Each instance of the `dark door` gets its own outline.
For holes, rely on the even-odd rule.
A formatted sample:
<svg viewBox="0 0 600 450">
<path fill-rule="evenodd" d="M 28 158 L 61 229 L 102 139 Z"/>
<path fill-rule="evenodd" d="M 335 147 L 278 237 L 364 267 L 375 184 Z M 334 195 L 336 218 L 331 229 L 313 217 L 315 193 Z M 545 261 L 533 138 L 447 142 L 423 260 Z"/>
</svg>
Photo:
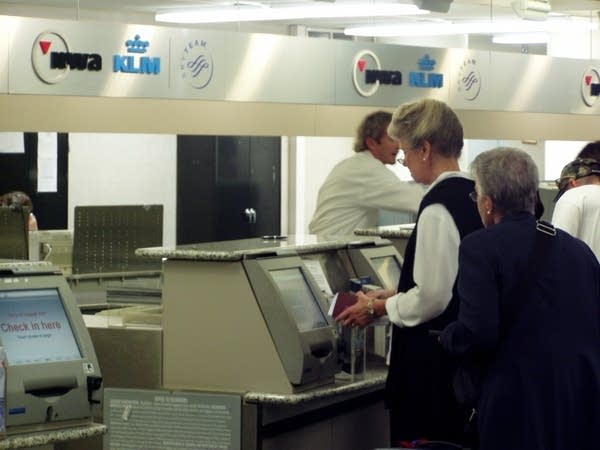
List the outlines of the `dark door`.
<svg viewBox="0 0 600 450">
<path fill-rule="evenodd" d="M 0 153 L 0 194 L 16 190 L 22 191 L 28 194 L 32 201 L 39 229 L 66 229 L 68 216 L 68 134 L 62 133 L 57 134 L 57 192 L 37 192 L 38 176 L 38 133 L 24 133 L 24 153 Z"/>
<path fill-rule="evenodd" d="M 181 244 L 246 238 L 280 233 L 280 137 L 218 136 L 197 136 L 183 135 L 178 137 L 177 154 L 177 243 Z"/>
</svg>

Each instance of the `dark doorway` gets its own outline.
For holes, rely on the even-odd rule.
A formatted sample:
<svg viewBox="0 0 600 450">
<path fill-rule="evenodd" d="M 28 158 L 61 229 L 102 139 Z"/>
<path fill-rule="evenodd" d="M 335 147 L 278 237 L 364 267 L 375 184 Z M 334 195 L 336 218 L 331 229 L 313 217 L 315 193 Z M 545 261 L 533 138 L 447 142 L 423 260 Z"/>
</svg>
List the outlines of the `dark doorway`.
<svg viewBox="0 0 600 450">
<path fill-rule="evenodd" d="M 25 192 L 31 197 L 39 229 L 66 229 L 68 218 L 68 133 L 57 133 L 57 192 L 38 192 L 38 133 L 27 132 L 22 135 L 24 139 L 24 153 L 0 153 L 0 194 L 16 190 Z"/>
<path fill-rule="evenodd" d="M 179 135 L 177 145 L 177 244 L 183 244 L 248 238 L 280 233 L 280 194 L 281 142 L 280 137 L 213 136 Z"/>
</svg>

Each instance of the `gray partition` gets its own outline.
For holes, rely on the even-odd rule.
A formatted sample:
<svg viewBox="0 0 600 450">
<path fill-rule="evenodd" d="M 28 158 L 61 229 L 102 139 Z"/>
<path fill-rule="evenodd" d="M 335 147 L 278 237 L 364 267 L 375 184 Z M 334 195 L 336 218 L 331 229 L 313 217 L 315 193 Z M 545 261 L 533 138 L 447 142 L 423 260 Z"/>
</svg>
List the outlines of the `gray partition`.
<svg viewBox="0 0 600 450">
<path fill-rule="evenodd" d="M 0 258 L 11 259 L 28 259 L 28 232 L 27 228 L 29 212 L 20 208 L 6 207 L 0 207 Z"/>
<path fill-rule="evenodd" d="M 83 206 L 75 207 L 73 257 L 73 274 L 129 272 L 151 270 L 161 270 L 161 259 L 135 256 L 136 248 L 162 246 L 163 218 L 163 205 L 117 205 L 115 206 Z"/>
</svg>

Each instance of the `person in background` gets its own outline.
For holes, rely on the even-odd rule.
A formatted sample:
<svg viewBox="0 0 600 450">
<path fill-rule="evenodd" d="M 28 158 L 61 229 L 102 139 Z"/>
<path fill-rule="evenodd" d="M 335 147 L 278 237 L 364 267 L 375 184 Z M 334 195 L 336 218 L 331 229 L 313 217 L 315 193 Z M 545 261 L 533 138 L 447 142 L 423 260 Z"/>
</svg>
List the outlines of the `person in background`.
<svg viewBox="0 0 600 450">
<path fill-rule="evenodd" d="M 592 250 L 600 261 L 600 162 L 594 159 L 586 158 L 578 158 L 563 167 L 560 178 L 556 180 L 559 191 L 555 199 L 556 204 L 553 213 L 552 222 L 555 226 L 584 241 Z"/>
<path fill-rule="evenodd" d="M 600 141 L 594 141 L 585 145 L 582 149 L 577 156 L 577 158 L 590 158 L 600 162 Z"/>
<path fill-rule="evenodd" d="M 33 205 L 31 200 L 29 196 L 25 193 L 21 191 L 12 191 L 5 194 L 1 197 L 1 202 L 2 206 L 14 207 L 18 207 L 26 209 L 29 211 L 28 228 L 29 231 L 38 231 L 37 219 L 33 213 Z"/>
<path fill-rule="evenodd" d="M 583 242 L 552 226 L 536 225 L 534 208 L 538 177 L 537 167 L 528 153 L 512 148 L 497 148 L 477 155 L 471 166 L 475 179 L 477 207 L 485 228 L 466 237 L 460 244 L 458 286 L 460 302 L 458 319 L 443 330 L 440 341 L 444 349 L 458 357 L 466 357 L 487 362 L 481 367 L 482 379 L 477 405 L 479 450 L 590 450 L 598 448 L 600 434 L 600 265 L 591 251 Z"/>
<path fill-rule="evenodd" d="M 391 445 L 400 447 L 422 439 L 445 441 L 461 444 L 468 443 L 464 428 L 467 412 L 462 410 L 455 399 L 452 384 L 453 362 L 429 332 L 442 329 L 457 318 L 458 301 L 455 289 L 456 276 L 458 271 L 458 247 L 464 236 L 483 227 L 476 208 L 469 195 L 474 189 L 474 182 L 469 175 L 460 171 L 458 160 L 463 147 L 463 128 L 454 111 L 444 103 L 436 100 L 427 99 L 400 105 L 394 113 L 387 133 L 399 143 L 403 153 L 403 160 L 416 182 L 430 185 L 419 207 L 416 224 L 407 244 L 397 295 L 392 292 L 379 291 L 372 295 L 357 293 L 357 302 L 336 317 L 345 325 L 365 326 L 377 317 L 386 313 L 393 325 L 390 365 L 386 385 L 386 404 L 390 411 Z"/>
<path fill-rule="evenodd" d="M 392 165 L 396 163 L 396 158 L 399 151 L 398 144 L 388 136 L 386 131 L 391 119 L 391 113 L 384 111 L 377 111 L 366 116 L 358 128 L 354 148 L 355 154 L 337 164 L 332 170 L 319 190 L 316 209 L 309 226 L 309 233 L 323 235 L 353 235 L 356 228 L 369 228 L 376 227 L 379 209 L 397 211 L 416 212 L 423 193 L 423 187 L 399 180 L 385 165 Z"/>
</svg>

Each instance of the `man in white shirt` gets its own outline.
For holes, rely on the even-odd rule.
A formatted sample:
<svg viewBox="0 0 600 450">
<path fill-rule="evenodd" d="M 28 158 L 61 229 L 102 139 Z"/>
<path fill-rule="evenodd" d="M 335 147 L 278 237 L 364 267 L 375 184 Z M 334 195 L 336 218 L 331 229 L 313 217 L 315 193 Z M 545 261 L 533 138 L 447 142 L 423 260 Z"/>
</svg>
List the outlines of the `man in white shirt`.
<svg viewBox="0 0 600 450">
<path fill-rule="evenodd" d="M 388 136 L 387 128 L 391 120 L 391 114 L 384 111 L 377 111 L 367 116 L 358 128 L 354 148 L 355 154 L 337 164 L 332 170 L 319 190 L 316 210 L 309 226 L 309 233 L 323 235 L 353 235 L 355 228 L 371 228 L 377 225 L 378 209 L 395 211 L 416 212 L 423 195 L 423 189 L 420 185 L 403 182 L 384 166 L 394 164 L 399 151 L 398 143 Z"/>
<path fill-rule="evenodd" d="M 564 230 L 587 243 L 600 261 L 600 162 L 589 158 L 578 158 L 563 167 L 560 178 L 555 181 L 560 191 L 555 199 L 556 203 L 553 214 L 552 222 L 555 226 Z"/>
</svg>

